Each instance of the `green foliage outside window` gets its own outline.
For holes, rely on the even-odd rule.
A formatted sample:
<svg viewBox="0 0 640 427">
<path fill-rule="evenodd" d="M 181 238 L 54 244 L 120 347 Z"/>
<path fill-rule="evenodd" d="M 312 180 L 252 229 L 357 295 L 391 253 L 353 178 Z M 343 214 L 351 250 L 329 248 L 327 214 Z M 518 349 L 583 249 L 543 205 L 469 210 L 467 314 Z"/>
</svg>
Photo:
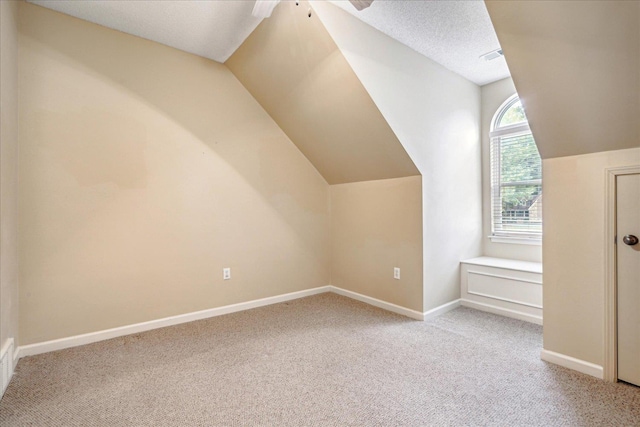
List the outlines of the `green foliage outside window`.
<svg viewBox="0 0 640 427">
<path fill-rule="evenodd" d="M 492 231 L 495 236 L 540 236 L 542 229 L 542 163 L 521 102 L 517 97 L 512 97 L 496 114 L 491 137 L 492 195 Z"/>
<path fill-rule="evenodd" d="M 497 127 L 509 126 L 510 125 L 522 123 L 527 121 L 523 106 L 522 107 L 521 101 L 517 101 L 504 113 L 500 119 Z"/>
<path fill-rule="evenodd" d="M 501 138 L 500 145 L 501 153 L 501 178 L 502 184 L 501 193 L 504 212 L 516 209 L 527 209 L 541 192 L 541 185 L 530 181 L 541 180 L 541 160 L 531 133 L 515 137 Z"/>
</svg>

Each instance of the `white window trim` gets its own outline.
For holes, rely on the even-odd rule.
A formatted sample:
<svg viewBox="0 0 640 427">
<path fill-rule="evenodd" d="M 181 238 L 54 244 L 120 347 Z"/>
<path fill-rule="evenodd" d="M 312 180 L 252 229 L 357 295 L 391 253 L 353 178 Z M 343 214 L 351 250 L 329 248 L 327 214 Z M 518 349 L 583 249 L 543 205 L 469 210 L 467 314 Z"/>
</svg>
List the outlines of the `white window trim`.
<svg viewBox="0 0 640 427">
<path fill-rule="evenodd" d="M 497 123 L 502 117 L 504 112 L 519 99 L 518 94 L 514 94 L 502 103 L 502 105 L 497 109 L 491 124 L 491 130 L 489 134 L 489 138 L 490 144 L 493 144 L 493 138 L 508 135 L 513 137 L 531 133 L 530 127 L 528 122 L 524 122 L 500 127 L 496 128 Z M 488 236 L 492 243 L 496 243 L 515 244 L 541 246 L 543 231 L 535 234 L 511 232 L 499 232 L 495 233 L 493 230 L 493 214 L 491 214 L 491 224 L 492 234 Z M 489 211 L 493 212 L 493 195 L 490 196 L 491 210 Z M 493 169 L 493 163 L 490 158 L 489 166 Z M 493 191 L 493 183 L 490 183 L 490 190 Z"/>
<path fill-rule="evenodd" d="M 491 131 L 489 135 L 490 139 L 496 137 L 507 135 L 512 136 L 519 136 L 524 134 L 531 133 L 530 126 L 526 123 L 521 123 L 519 124 L 511 125 L 502 127 L 495 130 Z"/>
<path fill-rule="evenodd" d="M 491 235 L 487 237 L 489 237 L 492 243 L 517 244 L 523 245 L 527 245 L 542 246 L 542 240 L 541 236 L 519 237 L 507 236 Z"/>
<path fill-rule="evenodd" d="M 519 94 L 515 93 L 502 103 L 495 113 L 491 123 L 491 129 L 493 130 L 498 128 L 498 123 L 502 118 L 504 113 L 512 104 L 516 103 L 519 98 Z M 523 122 L 513 125 L 499 127 L 502 129 L 514 126 L 527 125 L 528 127 L 528 122 Z"/>
</svg>

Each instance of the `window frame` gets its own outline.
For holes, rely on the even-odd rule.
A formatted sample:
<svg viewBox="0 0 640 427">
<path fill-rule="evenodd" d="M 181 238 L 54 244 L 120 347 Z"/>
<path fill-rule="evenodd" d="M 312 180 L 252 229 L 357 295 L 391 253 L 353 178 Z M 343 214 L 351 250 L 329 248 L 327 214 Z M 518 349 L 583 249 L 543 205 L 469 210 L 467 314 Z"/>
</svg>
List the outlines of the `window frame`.
<svg viewBox="0 0 640 427">
<path fill-rule="evenodd" d="M 489 135 L 489 142 L 490 192 L 490 213 L 491 233 L 489 237 L 493 243 L 510 243 L 534 245 L 541 245 L 543 231 L 541 222 L 540 231 L 532 232 L 520 232 L 512 230 L 496 230 L 495 215 L 496 208 L 495 203 L 496 199 L 495 192 L 504 185 L 514 185 L 519 182 L 502 182 L 501 176 L 497 186 L 495 180 L 496 177 L 495 170 L 501 171 L 500 161 L 495 159 L 495 151 L 500 149 L 500 138 L 507 136 L 514 137 L 531 134 L 533 136 L 527 120 L 517 123 L 498 127 L 498 125 L 509 109 L 520 100 L 518 94 L 516 93 L 503 102 L 494 115 L 491 124 Z M 541 179 L 531 180 L 527 183 L 542 186 L 542 176 Z M 499 205 L 500 210 L 502 213 L 502 205 Z M 540 194 L 543 195 L 542 188 Z"/>
</svg>

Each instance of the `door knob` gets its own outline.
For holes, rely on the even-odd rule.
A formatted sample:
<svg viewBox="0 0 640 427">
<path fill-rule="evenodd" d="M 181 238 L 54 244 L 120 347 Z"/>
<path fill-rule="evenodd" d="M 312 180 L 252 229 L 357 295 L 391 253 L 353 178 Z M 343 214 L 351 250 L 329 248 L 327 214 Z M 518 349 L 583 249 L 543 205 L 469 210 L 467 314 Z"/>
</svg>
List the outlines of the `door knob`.
<svg viewBox="0 0 640 427">
<path fill-rule="evenodd" d="M 639 240 L 638 237 L 637 237 L 633 235 L 627 235 L 623 237 L 623 243 L 627 245 L 632 246 L 638 244 Z"/>
</svg>

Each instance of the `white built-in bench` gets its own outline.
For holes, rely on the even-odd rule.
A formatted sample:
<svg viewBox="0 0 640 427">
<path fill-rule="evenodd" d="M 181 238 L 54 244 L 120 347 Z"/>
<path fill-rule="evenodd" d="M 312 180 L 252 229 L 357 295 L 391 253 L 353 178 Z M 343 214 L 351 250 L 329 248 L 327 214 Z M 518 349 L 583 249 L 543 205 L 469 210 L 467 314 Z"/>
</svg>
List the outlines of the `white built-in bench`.
<svg viewBox="0 0 640 427">
<path fill-rule="evenodd" d="M 488 257 L 479 257 L 461 261 L 461 305 L 535 323 L 542 324 L 542 263 L 521 261 Z"/>
</svg>

